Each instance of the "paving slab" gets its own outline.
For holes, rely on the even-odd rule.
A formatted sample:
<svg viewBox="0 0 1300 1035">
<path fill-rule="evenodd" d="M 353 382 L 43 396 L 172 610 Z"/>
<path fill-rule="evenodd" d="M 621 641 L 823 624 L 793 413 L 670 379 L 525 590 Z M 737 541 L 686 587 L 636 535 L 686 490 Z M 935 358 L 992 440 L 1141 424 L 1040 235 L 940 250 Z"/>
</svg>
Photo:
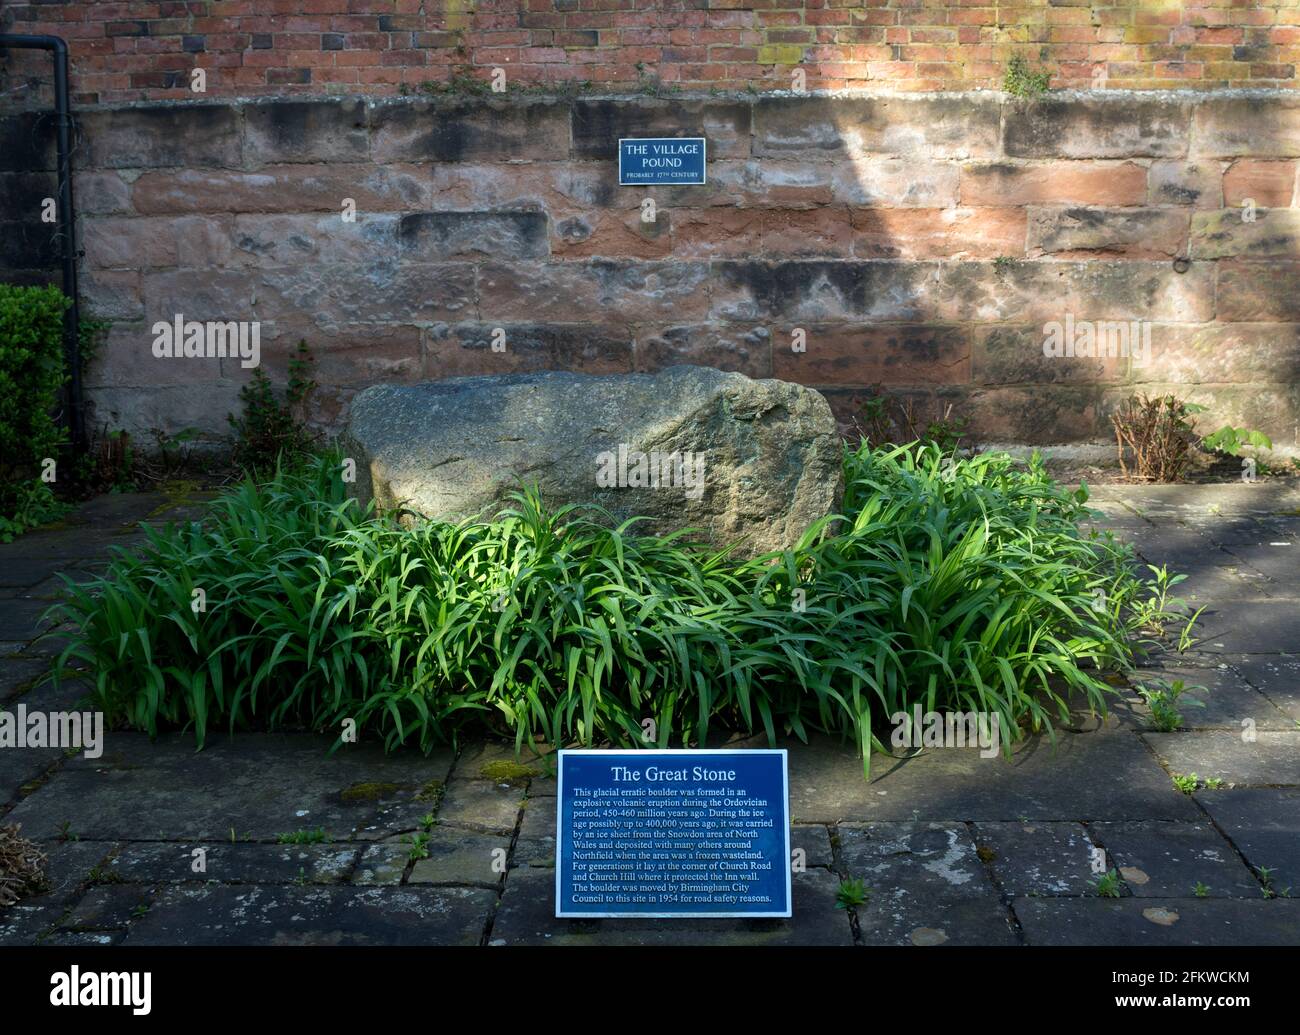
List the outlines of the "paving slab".
<svg viewBox="0 0 1300 1035">
<path fill-rule="evenodd" d="M 56 748 L 15 748 L 0 749 L 0 810 L 6 802 L 19 801 L 36 790 L 39 780 L 63 758 L 63 750 Z M 40 825 L 26 824 L 25 829 L 30 838 L 48 838 L 58 833 Z M 5 822 L 25 822 L 21 816 L 16 820 L 6 816 Z"/>
<path fill-rule="evenodd" d="M 411 860 L 411 843 L 396 840 L 370 845 L 364 849 L 352 877 L 352 883 L 365 886 L 396 885 L 401 883 Z"/>
<path fill-rule="evenodd" d="M 1282 539 L 1264 537 L 1264 541 L 1257 544 L 1244 544 L 1227 546 L 1228 551 L 1244 563 L 1261 572 L 1272 582 L 1267 593 L 1272 597 L 1295 600 L 1300 593 L 1300 542 L 1292 535 Z"/>
<path fill-rule="evenodd" d="M 428 833 L 425 845 L 429 857 L 415 860 L 407 884 L 471 884 L 498 885 L 505 872 L 510 844 L 509 835 L 491 835 L 471 833 L 446 827 L 436 827 Z"/>
<path fill-rule="evenodd" d="M 1205 610 L 1193 630 L 1196 651 L 1217 654 L 1243 654 L 1276 653 L 1300 642 L 1300 607 L 1290 600 L 1258 600 L 1227 603 Z"/>
<path fill-rule="evenodd" d="M 831 868 L 834 864 L 830 832 L 825 826 L 815 825 L 794 825 L 791 829 L 791 854 L 802 851 L 805 865 Z"/>
<path fill-rule="evenodd" d="M 510 872 L 489 939 L 489 945 L 642 945 L 672 947 L 684 945 L 728 946 L 755 945 L 851 945 L 853 941 L 849 915 L 835 906 L 840 878 L 824 870 L 816 869 L 792 875 L 792 919 L 709 919 L 657 920 L 619 919 L 572 920 L 555 918 L 555 879 L 552 871 L 519 867 Z"/>
<path fill-rule="evenodd" d="M 298 882 L 318 884 L 338 883 L 349 877 L 359 851 L 355 845 L 278 845 L 255 843 L 132 842 L 120 846 L 102 868 L 104 880 L 113 882 L 152 883 L 200 882 L 281 884 Z"/>
<path fill-rule="evenodd" d="M 959 901 L 937 902 L 930 899 L 873 897 L 867 904 L 854 910 L 858 920 L 860 943 L 869 946 L 991 945 L 1012 946 L 1020 943 L 1010 910 L 996 897 Z"/>
<path fill-rule="evenodd" d="M 1273 550 L 1284 551 L 1296 542 L 1296 519 L 1273 515 L 1250 513 L 1218 516 L 1198 514 L 1185 519 L 1188 526 L 1194 528 L 1206 538 L 1268 574 L 1268 568 L 1258 566 L 1240 551 Z"/>
<path fill-rule="evenodd" d="M 114 884 L 90 887 L 59 923 L 62 928 L 72 930 L 124 930 L 148 909 L 153 899 L 153 887 L 148 885 Z"/>
<path fill-rule="evenodd" d="M 1075 946 L 1192 946 L 1295 945 L 1300 943 L 1300 900 L 1160 899 L 1130 897 L 1121 899 L 1083 898 L 1016 898 L 1013 907 L 1028 945 Z"/>
<path fill-rule="evenodd" d="M 1300 724 L 1300 658 L 1292 654 L 1267 654 L 1263 655 L 1233 655 L 1226 659 L 1243 677 L 1248 683 L 1260 691 L 1280 710 Z"/>
<path fill-rule="evenodd" d="M 452 779 L 447 785 L 438 813 L 439 822 L 491 833 L 512 833 L 515 828 L 524 797 L 525 783 L 495 781 L 479 779 Z"/>
<path fill-rule="evenodd" d="M 554 867 L 555 862 L 557 818 L 557 799 L 552 796 L 530 797 L 526 799 L 518 836 L 515 843 L 512 859 L 513 865 L 526 866 Z"/>
<path fill-rule="evenodd" d="M 80 559 L 70 564 L 60 559 L 43 556 L 28 556 L 21 553 L 22 540 L 12 544 L 0 545 L 0 587 L 12 589 L 28 589 L 46 581 L 59 571 L 71 572 L 81 570 Z"/>
<path fill-rule="evenodd" d="M 1167 733 L 1145 733 L 1140 735 L 1172 773 L 1184 775 L 1195 773 L 1202 779 L 1220 778 L 1230 785 L 1300 785 L 1300 730 L 1282 731 L 1257 730 L 1250 741 L 1244 739 L 1250 731 L 1224 731 L 1210 730 Z"/>
<path fill-rule="evenodd" d="M 1186 567 L 1180 565 L 1178 570 L 1187 574 L 1188 579 L 1173 590 L 1190 610 L 1234 604 L 1240 602 L 1290 598 L 1286 584 L 1273 581 L 1262 573 L 1246 567 L 1230 568 Z M 1198 635 L 1199 619 L 1198 624 L 1193 628 L 1192 635 Z"/>
<path fill-rule="evenodd" d="M 8 635 L 14 635 L 26 639 L 32 639 L 51 628 L 53 623 L 41 620 L 45 613 L 51 606 L 51 602 L 47 600 L 21 597 L 0 598 L 0 628 L 4 629 Z"/>
<path fill-rule="evenodd" d="M 101 759 L 71 758 L 59 774 L 19 803 L 9 815 L 37 838 L 58 836 L 66 822 L 73 833 L 85 839 L 215 841 L 234 840 L 278 841 L 281 834 L 324 828 L 328 840 L 347 840 L 375 822 L 384 795 L 393 787 L 410 791 L 445 775 L 452 761 L 449 753 L 427 757 L 414 753 L 386 755 L 379 744 L 357 744 L 329 756 L 327 738 L 307 735 L 243 734 L 231 740 L 220 736 L 198 753 L 191 738 L 171 734 L 152 744 L 142 734 L 108 734 Z"/>
<path fill-rule="evenodd" d="M 1257 870 L 1262 867 L 1275 872 L 1273 882 L 1278 889 L 1289 888 L 1300 898 L 1300 789 L 1272 788 L 1237 788 L 1231 790 L 1199 791 L 1195 796 L 1216 824 L 1241 852 L 1249 865 Z"/>
<path fill-rule="evenodd" d="M 488 889 L 441 887 L 312 887 L 241 885 L 176 885 L 162 890 L 147 914 L 133 921 L 124 945 L 478 945 L 498 897 Z"/>
<path fill-rule="evenodd" d="M 23 901 L 4 909 L 0 909 L 0 946 L 17 945 L 32 945 L 44 934 L 54 928 L 66 913 L 66 907 L 61 905 L 34 904 L 30 901 Z"/>
<path fill-rule="evenodd" d="M 1092 894 L 1096 875 L 1093 865 L 1095 847 L 1081 823 L 980 823 L 975 828 L 975 840 L 982 859 L 988 864 L 1003 892 L 1012 896 L 1036 895 L 1040 896 Z"/>
<path fill-rule="evenodd" d="M 0 702 L 4 702 L 7 708 L 10 698 L 16 697 L 44 674 L 48 666 L 47 662 L 40 658 L 0 658 Z"/>
<path fill-rule="evenodd" d="M 837 829 L 839 858 L 848 877 L 864 880 L 876 899 L 892 902 L 919 899 L 937 902 L 999 896 L 978 853 L 970 831 L 963 823 L 881 822 L 857 826 L 841 824 Z"/>
<path fill-rule="evenodd" d="M 1200 815 L 1192 803 L 1173 789 L 1168 777 L 1138 737 L 1123 731 L 1079 734 L 1059 733 L 1055 748 L 1045 735 L 1024 741 L 1012 758 L 981 758 L 977 749 L 934 749 L 904 761 L 880 754 L 873 756 L 871 782 L 863 781 L 861 764 L 850 749 L 826 738 L 809 745 L 790 746 L 791 815 L 796 822 L 891 820 L 976 821 L 1126 819 L 1191 819 Z"/>
<path fill-rule="evenodd" d="M 1114 866 L 1119 869 L 1129 891 L 1136 898 L 1261 897 L 1260 885 L 1233 848 L 1209 823 L 1148 822 L 1144 823 L 1103 823 L 1090 823 L 1089 830 L 1093 838 L 1105 848 Z M 1199 885 L 1203 894 L 1196 894 Z"/>
</svg>

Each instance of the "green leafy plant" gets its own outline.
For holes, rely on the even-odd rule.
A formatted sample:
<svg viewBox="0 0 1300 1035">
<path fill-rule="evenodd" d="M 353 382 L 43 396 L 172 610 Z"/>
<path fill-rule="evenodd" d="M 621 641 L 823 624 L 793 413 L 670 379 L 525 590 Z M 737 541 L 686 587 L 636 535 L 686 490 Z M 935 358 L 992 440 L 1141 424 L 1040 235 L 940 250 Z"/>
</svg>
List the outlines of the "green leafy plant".
<svg viewBox="0 0 1300 1035">
<path fill-rule="evenodd" d="M 528 743 L 642 745 L 644 719 L 653 718 L 661 743 L 701 744 L 714 726 L 767 737 L 823 731 L 853 741 L 867 768 L 892 715 L 922 701 L 926 708 L 997 713 L 1005 744 L 1068 719 L 1080 699 L 1101 712 L 1114 690 L 1103 674 L 1130 666 L 1151 621 L 1176 622 L 1150 602 L 1156 586 L 1138 576 L 1131 547 L 1081 531 L 1088 489 L 1069 491 L 1051 481 L 1036 458 L 1026 465 L 1002 453 L 955 460 L 933 445 L 874 450 L 864 444 L 845 452 L 843 513 L 820 521 L 794 549 L 745 562 L 674 536 L 638 536 L 634 520 L 616 526 L 599 512 L 546 507 L 533 489 L 518 493 L 511 508 L 490 521 L 423 522 L 409 529 L 348 499 L 338 455 L 320 457 L 302 470 L 276 469 L 265 483 L 248 479 L 213 501 L 206 520 L 147 530 L 142 547 L 118 552 L 103 577 L 68 587 L 49 617 L 70 624 L 54 678 L 77 661 L 93 674 L 92 701 L 110 720 L 148 731 L 187 727 L 202 745 L 213 726 L 337 730 L 348 717 L 392 747 L 411 742 L 428 751 L 468 726 Z M 200 615 L 190 609 L 195 588 L 203 588 L 210 606 Z M 1099 588 L 1108 600 L 1104 614 L 1093 605 Z"/>
<path fill-rule="evenodd" d="M 1206 449 L 1226 453 L 1233 456 L 1240 456 L 1246 447 L 1272 449 L 1272 441 L 1268 436 L 1259 431 L 1242 427 L 1234 427 L 1230 425 L 1225 425 L 1201 439 L 1201 446 Z"/>
<path fill-rule="evenodd" d="M 57 422 L 61 391 L 67 377 L 64 356 L 64 314 L 70 302 L 55 286 L 23 287 L 0 283 L 0 538 L 6 541 L 58 513 L 50 486 L 40 479 L 65 442 L 65 435 Z"/>
<path fill-rule="evenodd" d="M 79 313 L 78 326 L 78 358 L 83 372 L 88 371 L 96 361 L 104 341 L 111 326 L 111 322 L 88 314 L 84 309 Z"/>
<path fill-rule="evenodd" d="M 1183 717 L 1178 708 L 1180 700 L 1185 694 L 1203 692 L 1208 689 L 1201 686 L 1188 686 L 1181 678 L 1170 681 L 1156 680 L 1150 681 L 1151 685 L 1144 685 L 1137 688 L 1139 694 L 1150 709 L 1153 723 L 1157 729 L 1166 732 L 1170 732 L 1182 726 Z M 1187 703 L 1197 707 L 1204 707 L 1204 703 L 1189 697 Z"/>
<path fill-rule="evenodd" d="M 156 480 L 163 481 L 173 478 L 188 468 L 193 443 L 199 436 L 198 428 L 186 427 L 175 433 L 168 433 L 159 428 L 152 428 L 151 433 L 155 442 L 155 450 L 159 469 L 153 475 Z"/>
<path fill-rule="evenodd" d="M 1117 870 L 1112 869 L 1100 875 L 1093 883 L 1093 887 L 1099 897 L 1120 898 L 1123 885 L 1120 875 Z"/>
<path fill-rule="evenodd" d="M 868 903 L 870 892 L 862 879 L 848 879 L 841 881 L 837 890 L 836 903 L 836 909 L 846 909 L 858 907 Z"/>
<path fill-rule="evenodd" d="M 1291 898 L 1291 888 L 1278 889 L 1275 885 L 1275 878 L 1276 868 L 1257 866 L 1256 872 L 1262 887 L 1263 895 L 1266 899 L 1283 898 Z"/>
<path fill-rule="evenodd" d="M 244 412 L 238 417 L 231 415 L 227 418 L 234 433 L 233 460 L 238 467 L 258 475 L 268 474 L 282 461 L 289 463 L 299 462 L 312 453 L 316 437 L 304 426 L 303 411 L 307 400 L 317 385 L 310 375 L 313 360 L 305 341 L 300 341 L 288 367 L 288 379 L 283 401 L 278 399 L 270 380 L 260 366 L 254 369 L 253 379 L 239 390 Z"/>
<path fill-rule="evenodd" d="M 409 846 L 408 859 L 413 862 L 428 858 L 430 854 L 428 847 L 429 839 L 429 834 L 425 832 L 420 832 L 412 835 L 408 842 Z"/>
<path fill-rule="evenodd" d="M 1033 70 L 1026 59 L 1022 54 L 1014 54 L 1010 59 L 1005 71 L 1003 90 L 1012 96 L 1020 98 L 1034 98 L 1046 92 L 1050 84 L 1052 73 L 1048 70 Z"/>
<path fill-rule="evenodd" d="M 38 480 L 15 487 L 11 494 L 11 512 L 8 516 L 0 515 L 0 542 L 10 542 L 27 531 L 60 519 L 72 509 L 70 505 L 58 499 L 47 484 Z"/>
<path fill-rule="evenodd" d="M 1190 795 L 1196 791 L 1200 784 L 1200 780 L 1199 775 L 1195 773 L 1189 774 L 1172 774 L 1172 780 L 1175 788 L 1186 795 Z"/>
</svg>

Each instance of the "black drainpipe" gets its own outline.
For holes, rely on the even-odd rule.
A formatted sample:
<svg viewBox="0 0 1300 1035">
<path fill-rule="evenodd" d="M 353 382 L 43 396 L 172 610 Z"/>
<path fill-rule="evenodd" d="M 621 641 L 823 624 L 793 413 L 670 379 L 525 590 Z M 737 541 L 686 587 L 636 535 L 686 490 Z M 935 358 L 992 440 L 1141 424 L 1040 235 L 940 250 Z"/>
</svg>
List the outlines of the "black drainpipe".
<svg viewBox="0 0 1300 1035">
<path fill-rule="evenodd" d="M 0 48 L 48 50 L 53 53 L 57 123 L 57 154 L 59 187 L 58 220 L 62 248 L 63 292 L 72 302 L 65 314 L 65 359 L 69 370 L 68 399 L 69 430 L 74 448 L 80 450 L 86 445 L 79 348 L 79 317 L 71 165 L 71 120 L 68 89 L 68 47 L 62 38 L 51 35 L 0 34 Z"/>
</svg>

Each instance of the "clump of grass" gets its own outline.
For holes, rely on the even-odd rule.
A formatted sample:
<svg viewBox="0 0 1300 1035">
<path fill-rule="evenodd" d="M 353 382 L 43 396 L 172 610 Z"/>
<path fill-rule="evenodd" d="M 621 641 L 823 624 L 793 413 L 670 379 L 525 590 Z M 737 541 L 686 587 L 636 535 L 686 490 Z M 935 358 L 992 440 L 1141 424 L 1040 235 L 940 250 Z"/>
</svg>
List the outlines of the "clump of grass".
<svg viewBox="0 0 1300 1035">
<path fill-rule="evenodd" d="M 55 673 L 77 660 L 95 675 L 92 698 L 110 719 L 142 730 L 189 728 L 201 745 L 213 727 L 340 729 L 347 718 L 393 747 L 411 743 L 427 751 L 471 725 L 527 743 L 640 745 L 644 720 L 653 718 L 663 743 L 701 744 L 711 728 L 805 738 L 815 729 L 853 740 L 867 765 L 890 716 L 912 706 L 998 714 L 1005 744 L 1068 719 L 1072 702 L 1105 712 L 1105 670 L 1128 669 L 1146 634 L 1178 619 L 1155 584 L 1138 576 L 1130 548 L 1078 529 L 1088 512 L 1086 487 L 1070 492 L 1051 481 L 1036 457 L 1027 467 L 1004 453 L 958 458 L 931 444 L 877 448 L 864 443 L 845 452 L 843 509 L 814 526 L 793 549 L 745 562 L 679 537 L 638 536 L 633 520 L 612 528 L 608 516 L 570 506 L 549 510 L 536 491 L 524 490 L 496 520 L 456 524 L 428 521 L 411 530 L 346 498 L 339 456 L 323 456 L 305 470 L 278 469 L 262 484 L 249 478 L 214 501 L 206 521 L 148 530 L 143 548 L 117 554 L 103 577 L 69 587 L 51 617 L 71 627 Z M 206 611 L 190 608 L 198 588 L 206 593 Z"/>
<path fill-rule="evenodd" d="M 855 908 L 865 904 L 869 900 L 870 889 L 866 888 L 864 881 L 860 879 L 850 879 L 841 881 L 837 890 L 836 903 L 836 909 L 844 909 Z"/>
<path fill-rule="evenodd" d="M 301 829 L 296 831 L 280 834 L 277 839 L 279 844 L 316 844 L 325 842 L 327 838 L 326 830 L 322 827 L 312 829 Z"/>
</svg>

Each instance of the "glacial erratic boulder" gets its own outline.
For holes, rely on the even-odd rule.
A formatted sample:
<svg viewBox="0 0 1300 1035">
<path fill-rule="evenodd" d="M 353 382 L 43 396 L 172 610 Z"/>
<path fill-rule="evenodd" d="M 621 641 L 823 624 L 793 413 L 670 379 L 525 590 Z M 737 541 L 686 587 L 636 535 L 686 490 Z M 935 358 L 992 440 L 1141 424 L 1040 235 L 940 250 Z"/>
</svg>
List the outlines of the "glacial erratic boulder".
<svg viewBox="0 0 1300 1035">
<path fill-rule="evenodd" d="M 690 527 L 715 546 L 736 545 L 738 557 L 791 547 L 813 523 L 836 508 L 842 487 L 841 444 L 829 404 L 818 392 L 799 385 L 696 366 L 674 366 L 655 373 L 601 376 L 554 372 L 465 377 L 407 385 L 377 385 L 355 396 L 341 445 L 357 464 L 356 493 L 361 499 L 445 521 L 491 517 L 510 505 L 510 493 L 536 483 L 547 505 L 598 505 L 618 521 L 645 516 L 636 531 L 660 535 Z"/>
</svg>

